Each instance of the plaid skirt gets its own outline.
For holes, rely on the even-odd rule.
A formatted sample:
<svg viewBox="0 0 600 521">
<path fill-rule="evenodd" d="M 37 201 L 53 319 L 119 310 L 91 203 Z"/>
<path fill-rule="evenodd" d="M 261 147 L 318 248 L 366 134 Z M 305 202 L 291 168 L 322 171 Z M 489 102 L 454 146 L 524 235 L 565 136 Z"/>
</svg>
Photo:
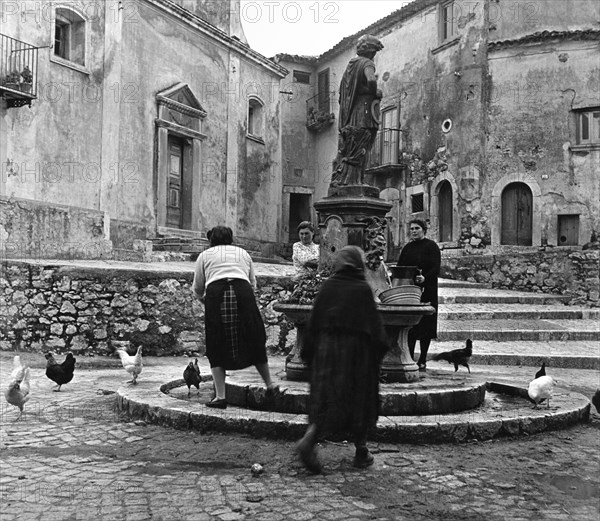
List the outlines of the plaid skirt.
<svg viewBox="0 0 600 521">
<path fill-rule="evenodd" d="M 254 365 L 267 362 L 266 349 L 266 334 L 264 324 L 256 303 L 251 285 L 243 279 L 221 279 L 210 284 L 206 289 L 205 313 L 206 354 L 212 367 L 221 367 L 227 370 L 241 369 Z"/>
</svg>

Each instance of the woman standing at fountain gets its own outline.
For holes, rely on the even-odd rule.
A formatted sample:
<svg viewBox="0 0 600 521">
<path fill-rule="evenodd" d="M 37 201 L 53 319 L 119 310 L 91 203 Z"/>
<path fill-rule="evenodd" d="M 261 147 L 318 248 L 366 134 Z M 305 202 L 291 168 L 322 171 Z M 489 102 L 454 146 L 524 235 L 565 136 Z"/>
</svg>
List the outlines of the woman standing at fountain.
<svg viewBox="0 0 600 521">
<path fill-rule="evenodd" d="M 207 407 L 225 409 L 227 405 L 225 390 L 225 370 L 244 369 L 254 364 L 267 386 L 268 394 L 272 394 L 276 388 L 271 379 L 266 352 L 266 332 L 253 292 L 256 287 L 256 280 L 251 257 L 244 249 L 232 245 L 233 233 L 230 227 L 218 226 L 207 233 L 211 246 L 200 254 L 196 262 L 194 279 L 192 288 L 196 296 L 205 302 L 205 320 L 206 354 L 210 362 L 216 396 L 211 402 L 206 403 Z"/>
<path fill-rule="evenodd" d="M 365 468 L 373 463 L 373 457 L 366 447 L 367 430 L 376 425 L 379 412 L 379 379 L 380 365 L 388 345 L 381 319 L 377 310 L 370 287 L 365 279 L 364 254 L 360 248 L 346 245 L 337 255 L 334 261 L 334 274 L 324 282 L 317 296 L 304 336 L 301 356 L 311 367 L 310 396 L 308 413 L 310 426 L 296 448 L 303 463 L 311 472 L 318 473 L 322 470 L 315 451 L 315 445 L 319 434 L 352 433 L 356 449 L 354 467 Z"/>
<path fill-rule="evenodd" d="M 419 371 L 426 371 L 426 363 L 428 350 L 432 339 L 437 338 L 438 283 L 441 263 L 441 254 L 439 248 L 435 242 L 425 237 L 427 226 L 423 220 L 414 219 L 409 222 L 411 241 L 405 245 L 398 260 L 398 265 L 407 266 L 417 266 L 420 270 L 420 274 L 415 277 L 416 283 L 424 288 L 420 302 L 428 302 L 437 310 L 434 314 L 422 317 L 419 323 L 411 328 L 408 333 L 408 343 L 410 354 L 414 359 L 416 341 L 420 339 L 420 355 L 418 361 Z"/>
<path fill-rule="evenodd" d="M 292 258 L 296 277 L 300 277 L 311 274 L 310 270 L 314 270 L 318 267 L 319 255 L 319 246 L 313 242 L 314 232 L 314 226 L 308 221 L 303 221 L 298 225 L 297 230 L 299 234 L 300 241 L 293 244 L 293 254 Z"/>
</svg>

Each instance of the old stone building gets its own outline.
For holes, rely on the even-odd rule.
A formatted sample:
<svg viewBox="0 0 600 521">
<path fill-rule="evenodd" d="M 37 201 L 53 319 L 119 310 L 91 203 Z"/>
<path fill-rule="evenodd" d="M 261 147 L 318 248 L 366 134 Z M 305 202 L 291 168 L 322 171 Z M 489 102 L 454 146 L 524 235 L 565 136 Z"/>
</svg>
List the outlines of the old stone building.
<svg viewBox="0 0 600 521">
<path fill-rule="evenodd" d="M 280 81 L 287 71 L 248 47 L 240 22 L 239 0 L 224 1 L 150 0 L 66 0 L 58 3 L 25 0 L 17 2 L 2 2 L 2 28 L 0 60 L 0 162 L 3 171 L 0 186 L 0 241 L 5 256 L 76 257 L 106 257 L 121 249 L 130 250 L 134 240 L 163 236 L 199 237 L 212 226 L 225 223 L 233 228 L 236 235 L 250 240 L 279 241 L 282 185 L 277 167 L 281 164 L 281 108 Z"/>
<path fill-rule="evenodd" d="M 580 246 L 590 241 L 600 227 L 600 81 L 599 42 L 600 3 L 586 0 L 540 0 L 523 3 L 510 0 L 461 1 L 416 0 L 356 34 L 349 36 L 317 58 L 281 55 L 275 59 L 290 71 L 285 81 L 297 86 L 284 109 L 283 145 L 284 185 L 283 226 L 290 229 L 309 201 L 325 197 L 337 147 L 337 87 L 349 59 L 355 55 L 355 43 L 362 34 L 373 34 L 386 46 L 375 58 L 379 85 L 383 91 L 380 133 L 370 156 L 367 181 L 381 189 L 381 197 L 395 204 L 388 217 L 391 258 L 406 240 L 405 225 L 412 216 L 430 218 L 430 236 L 446 250 L 500 252 L 508 250 L 526 253 L 547 246 Z M 304 116 L 307 129 L 297 128 Z"/>
</svg>

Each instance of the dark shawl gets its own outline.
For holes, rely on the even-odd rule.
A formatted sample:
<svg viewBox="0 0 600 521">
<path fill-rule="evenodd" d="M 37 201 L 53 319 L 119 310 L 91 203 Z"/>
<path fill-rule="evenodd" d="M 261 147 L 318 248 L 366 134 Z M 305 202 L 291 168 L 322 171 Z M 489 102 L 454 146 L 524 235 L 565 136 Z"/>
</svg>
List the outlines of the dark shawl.
<svg viewBox="0 0 600 521">
<path fill-rule="evenodd" d="M 435 242 L 424 237 L 423 239 L 409 242 L 404 247 L 398 260 L 398 265 L 407 266 L 416 266 L 421 269 L 425 280 L 422 286 L 424 290 L 421 297 L 421 302 L 425 303 L 429 303 L 437 310 L 433 315 L 423 316 L 420 322 L 412 328 L 414 336 L 419 339 L 430 339 L 437 338 L 438 282 L 441 264 L 441 254 L 439 248 Z"/>
<path fill-rule="evenodd" d="M 379 391 L 380 364 L 388 345 L 385 336 L 381 319 L 375 305 L 372 292 L 364 277 L 364 263 L 359 248 L 347 247 L 340 251 L 333 266 L 337 272 L 324 283 L 316 299 L 303 343 L 302 356 L 311 366 L 310 392 L 308 411 L 309 423 L 314 424 L 320 434 L 335 435 L 352 433 L 355 441 L 364 442 L 368 429 L 376 424 L 380 410 Z"/>
<path fill-rule="evenodd" d="M 359 248 L 350 246 L 342 249 L 336 257 L 334 265 L 335 273 L 324 282 L 316 298 L 310 318 L 305 331 L 301 353 L 302 358 L 308 363 L 312 360 L 320 333 L 364 335 L 368 338 L 368 344 L 378 352 L 379 360 L 383 358 L 388 347 L 382 321 L 373 298 L 373 293 L 364 276 L 364 262 Z"/>
</svg>

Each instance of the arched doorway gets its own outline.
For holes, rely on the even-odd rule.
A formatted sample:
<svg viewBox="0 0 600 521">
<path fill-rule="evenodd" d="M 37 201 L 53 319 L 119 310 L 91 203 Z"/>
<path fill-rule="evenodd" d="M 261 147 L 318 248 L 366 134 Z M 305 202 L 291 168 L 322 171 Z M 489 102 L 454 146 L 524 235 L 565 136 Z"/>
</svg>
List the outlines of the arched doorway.
<svg viewBox="0 0 600 521">
<path fill-rule="evenodd" d="M 438 200 L 438 212 L 439 234 L 439 242 L 448 242 L 452 241 L 453 220 L 453 213 L 452 190 L 451 184 L 447 180 L 440 183 L 437 200 Z"/>
<path fill-rule="evenodd" d="M 509 245 L 532 246 L 532 231 L 533 201 L 531 189 L 525 183 L 519 182 L 515 182 L 507 185 L 502 193 L 501 204 L 501 245 Z"/>
</svg>

